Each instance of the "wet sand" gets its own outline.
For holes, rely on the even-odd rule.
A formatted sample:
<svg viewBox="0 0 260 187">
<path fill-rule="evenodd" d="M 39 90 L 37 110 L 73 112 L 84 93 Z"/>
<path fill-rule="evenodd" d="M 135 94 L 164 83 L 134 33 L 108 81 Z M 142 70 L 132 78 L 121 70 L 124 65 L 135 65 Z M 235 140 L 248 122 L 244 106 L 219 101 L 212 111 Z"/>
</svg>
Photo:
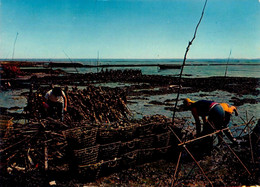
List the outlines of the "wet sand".
<svg viewBox="0 0 260 187">
<path fill-rule="evenodd" d="M 27 98 L 30 86 L 33 84 L 35 89 L 42 87 L 48 87 L 52 84 L 57 84 L 64 86 L 83 88 L 92 85 L 99 85 L 104 89 L 112 85 L 117 89 L 123 89 L 127 94 L 127 102 L 134 113 L 137 106 L 140 100 L 146 101 L 141 105 L 149 105 L 153 107 L 165 108 L 171 115 L 175 100 L 177 91 L 178 93 L 179 78 L 167 76 L 149 75 L 143 75 L 140 71 L 136 70 L 103 71 L 99 73 L 73 74 L 69 74 L 57 70 L 54 72 L 24 72 L 20 75 L 15 77 L 2 77 L 1 84 L 1 91 L 27 89 L 28 91 L 23 93 Z M 210 97 L 214 98 L 221 93 L 217 98 L 228 96 L 228 101 L 237 106 L 249 106 L 254 106 L 257 110 L 259 91 L 259 78 L 229 77 L 210 77 L 208 78 L 185 78 L 181 79 L 181 89 L 180 93 L 182 98 L 187 96 L 197 98 L 206 98 Z M 170 185 L 176 162 L 162 160 L 157 162 L 140 166 L 135 169 L 124 170 L 120 173 L 116 173 L 108 177 L 104 177 L 93 183 L 88 183 L 88 185 L 119 185 L 123 186 L 134 185 Z M 213 176 L 215 184 L 224 185 L 239 184 L 243 184 L 241 176 L 246 176 L 244 172 L 240 177 L 236 176 L 236 171 L 230 178 L 223 181 L 217 179 L 217 177 L 223 179 L 222 175 L 227 175 L 228 171 L 218 170 L 218 176 Z M 192 175 L 185 181 L 179 181 L 180 185 L 183 184 L 188 185 L 195 182 L 199 185 L 208 184 L 203 180 L 199 180 L 202 176 Z M 200 173 L 198 169 L 193 170 L 190 166 L 190 161 L 185 160 L 182 165 L 187 168 L 193 173 Z M 70 184 L 76 184 L 78 181 L 64 181 L 62 176 L 60 181 L 56 178 L 60 183 L 61 187 Z M 207 167 L 208 162 L 212 162 L 212 158 L 207 158 L 199 162 Z M 153 115 L 158 114 L 150 108 L 143 115 Z M 226 159 L 216 153 L 215 159 Z M 209 167 L 209 173 L 215 170 L 214 165 Z M 187 175 L 186 170 L 181 170 L 180 175 Z M 250 113 L 250 115 L 258 116 L 257 111 Z M 231 162 L 224 167 L 233 167 Z M 236 184 L 234 181 L 236 179 L 240 180 Z M 137 113 L 145 112 L 143 108 L 142 110 Z M 189 157 L 185 154 L 183 158 Z M 29 178 L 26 173 L 24 177 Z M 232 158 L 232 154 L 227 156 Z M 236 168 L 240 172 L 241 168 Z M 248 108 L 243 110 L 244 113 Z M 245 184 L 250 182 L 244 181 Z M 222 164 L 226 163 L 223 160 Z"/>
</svg>

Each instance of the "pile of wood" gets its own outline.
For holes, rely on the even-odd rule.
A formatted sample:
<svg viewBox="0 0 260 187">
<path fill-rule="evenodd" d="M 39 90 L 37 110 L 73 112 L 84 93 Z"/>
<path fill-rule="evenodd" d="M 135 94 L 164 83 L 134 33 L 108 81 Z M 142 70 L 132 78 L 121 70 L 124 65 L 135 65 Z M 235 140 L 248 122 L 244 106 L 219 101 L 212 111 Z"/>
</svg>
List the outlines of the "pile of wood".
<svg viewBox="0 0 260 187">
<path fill-rule="evenodd" d="M 27 105 L 28 122 L 24 124 L 15 123 L 9 131 L 7 136 L 1 140 L 1 168 L 2 172 L 7 174 L 22 173 L 45 171 L 55 171 L 58 173 L 64 171 L 78 171 L 84 178 L 92 180 L 101 175 L 113 172 L 118 169 L 131 167 L 160 158 L 168 153 L 173 144 L 173 140 L 167 127 L 171 124 L 171 119 L 159 115 L 151 116 L 147 116 L 140 120 L 132 119 L 129 118 L 130 113 L 126 105 L 126 95 L 124 90 L 89 86 L 82 90 L 74 88 L 72 90 L 64 89 L 68 99 L 68 111 L 65 115 L 64 122 L 58 119 L 54 119 L 46 115 L 42 102 L 44 102 L 44 94 L 49 88 L 42 88 L 35 91 L 32 88 L 28 97 L 28 107 Z M 176 132 L 180 133 L 180 129 L 176 128 Z"/>
<path fill-rule="evenodd" d="M 125 122 L 101 123 L 92 123 L 90 124 L 85 121 L 75 122 L 68 126 L 64 123 L 51 118 L 43 119 L 36 121 L 33 120 L 25 124 L 14 124 L 7 137 L 1 140 L 1 172 L 12 175 L 22 173 L 48 171 L 65 172 L 77 172 L 87 180 L 93 180 L 100 176 L 126 168 L 131 167 L 158 159 L 168 154 L 174 142 L 170 133 L 166 127 L 171 124 L 171 120 L 163 116 L 150 116 L 143 119 Z M 180 128 L 175 130 L 180 132 Z"/>
<path fill-rule="evenodd" d="M 126 105 L 126 94 L 124 90 L 116 89 L 110 89 L 104 90 L 100 87 L 96 87 L 89 85 L 85 89 L 81 90 L 75 89 L 71 92 L 67 92 L 68 99 L 69 103 L 68 113 L 72 115 L 68 116 L 72 119 L 71 120 L 77 119 L 81 119 L 90 121 L 94 121 L 96 123 L 100 123 L 104 122 L 108 123 L 117 121 L 122 120 L 127 120 L 130 113 Z"/>
<path fill-rule="evenodd" d="M 175 154 L 177 150 L 176 141 L 169 130 L 167 125 L 171 125 L 171 119 L 167 118 L 164 116 L 157 115 L 143 118 L 142 120 L 127 122 L 117 122 L 110 124 L 87 125 L 87 124 L 63 131 L 64 134 L 68 143 L 68 149 L 70 152 L 72 162 L 70 162 L 70 168 L 74 167 L 74 171 L 85 180 L 94 180 L 100 176 L 127 168 L 153 161 L 166 157 L 171 153 Z M 176 133 L 180 134 L 181 129 L 175 128 Z"/>
<path fill-rule="evenodd" d="M 97 87 L 90 85 L 85 88 L 86 89 L 81 90 L 74 87 L 71 91 L 66 88 L 64 90 L 68 99 L 68 107 L 64 117 L 64 124 L 70 124 L 73 122 L 85 121 L 99 123 L 108 123 L 123 120 L 127 120 L 131 114 L 127 107 L 126 102 L 126 91 L 116 88 L 112 89 Z M 26 110 L 30 118 L 43 119 L 48 117 L 43 105 L 43 103 L 45 100 L 44 96 L 49 89 L 42 87 L 37 90 L 38 91 L 33 91 L 33 87 L 31 90 L 29 95 L 28 104 L 25 110 Z"/>
</svg>

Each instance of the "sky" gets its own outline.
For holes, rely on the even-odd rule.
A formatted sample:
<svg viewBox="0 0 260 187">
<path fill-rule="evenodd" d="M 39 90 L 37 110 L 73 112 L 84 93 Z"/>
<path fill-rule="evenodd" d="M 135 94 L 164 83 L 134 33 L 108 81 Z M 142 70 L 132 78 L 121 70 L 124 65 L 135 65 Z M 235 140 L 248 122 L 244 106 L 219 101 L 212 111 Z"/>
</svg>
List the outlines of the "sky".
<svg viewBox="0 0 260 187">
<path fill-rule="evenodd" d="M 154 59 L 173 58 L 183 58 L 188 43 L 192 38 L 203 8 L 205 0 L 0 0 L 0 58 L 4 59 L 11 58 L 68 58 L 98 58 L 104 58 L 135 59 L 150 58 Z M 187 58 L 227 58 L 232 50 L 231 58 L 260 58 L 260 0 L 208 0 L 204 16 L 198 30 L 197 35 L 191 47 Z"/>
</svg>

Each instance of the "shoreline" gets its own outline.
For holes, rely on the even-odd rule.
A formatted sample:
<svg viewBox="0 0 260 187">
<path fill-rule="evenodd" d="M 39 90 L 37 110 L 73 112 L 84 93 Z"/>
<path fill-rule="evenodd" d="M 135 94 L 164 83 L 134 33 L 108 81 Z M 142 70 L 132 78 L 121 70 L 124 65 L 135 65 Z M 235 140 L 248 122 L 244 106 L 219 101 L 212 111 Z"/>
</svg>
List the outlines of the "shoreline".
<svg viewBox="0 0 260 187">
<path fill-rule="evenodd" d="M 134 70 L 130 69 L 128 70 L 118 70 L 102 71 L 97 73 L 73 74 L 66 73 L 60 70 L 50 71 L 52 70 L 37 71 L 29 71 L 22 75 L 15 77 L 1 77 L 1 88 L 4 89 L 6 82 L 10 82 L 12 86 L 12 89 L 29 88 L 31 84 L 44 85 L 57 84 L 61 85 L 82 86 L 86 86 L 90 84 L 114 82 L 119 82 L 123 83 L 136 84 L 143 83 L 150 84 L 150 87 L 167 87 L 172 89 L 167 90 L 170 92 L 175 90 L 176 92 L 176 87 L 179 83 L 179 77 L 175 77 L 162 75 L 145 75 L 139 70 Z M 212 91 L 220 89 L 221 90 L 228 91 L 232 93 L 242 94 L 246 94 L 259 95 L 260 91 L 259 89 L 259 84 L 260 78 L 248 77 L 235 77 L 214 76 L 210 77 L 206 77 L 192 78 L 185 77 L 181 79 L 182 81 L 181 86 L 187 88 L 181 92 L 187 92 L 191 93 L 199 91 Z"/>
<path fill-rule="evenodd" d="M 1 76 L 1 88 L 0 92 L 4 94 L 5 92 L 12 94 L 14 90 L 27 90 L 26 94 L 18 92 L 24 97 L 28 97 L 28 93 L 31 86 L 33 83 L 35 91 L 36 90 L 41 87 L 49 87 L 53 84 L 65 87 L 67 86 L 71 88 L 76 87 L 80 89 L 86 88 L 90 85 L 104 88 L 109 87 L 116 89 L 121 89 L 126 91 L 129 98 L 130 98 L 129 103 L 135 109 L 135 105 L 146 98 L 151 98 L 166 97 L 165 101 L 155 99 L 145 102 L 144 100 L 142 104 L 149 106 L 157 106 L 164 107 L 164 110 L 171 111 L 176 97 L 175 95 L 178 91 L 179 78 L 175 77 L 159 75 L 144 75 L 138 70 L 113 70 L 97 73 L 73 74 L 61 74 L 58 72 L 52 74 L 40 73 L 29 73 L 25 76 L 13 78 L 3 79 Z M 258 104 L 258 97 L 260 93 L 259 84 L 260 78 L 234 77 L 208 77 L 206 78 L 182 78 L 180 94 L 185 97 L 210 98 L 215 99 L 215 97 L 212 98 L 211 94 L 223 93 L 223 97 L 229 98 L 226 102 L 232 103 L 236 106 Z M 12 105 L 11 108 L 21 107 Z M 144 106 L 144 110 L 150 109 Z M 173 95 L 169 98 L 166 98 L 170 95 Z M 167 99 L 172 101 L 168 103 Z M 225 91 L 227 95 L 225 97 Z M 242 110 L 248 110 L 247 108 Z M 231 95 L 232 97 L 227 96 Z"/>
<path fill-rule="evenodd" d="M 97 90 L 104 90 L 96 93 L 101 93 L 105 91 L 112 90 L 116 93 L 123 91 L 126 93 L 128 109 L 134 112 L 145 112 L 142 119 L 146 119 L 146 114 L 155 115 L 161 115 L 158 111 L 163 113 L 166 116 L 165 110 L 172 111 L 178 90 L 179 78 L 175 77 L 159 75 L 145 75 L 139 70 L 129 70 L 116 70 L 104 71 L 97 73 L 71 74 L 60 71 L 40 72 L 28 72 L 15 77 L 4 79 L 1 76 L 1 92 L 7 92 L 11 99 L 17 99 L 10 94 L 15 90 L 22 89 L 18 94 L 22 97 L 29 98 L 29 90 L 32 84 L 34 86 L 33 92 L 37 98 L 38 90 L 47 89 L 53 84 L 57 84 L 64 87 L 68 86 L 70 91 L 77 88 L 81 90 L 95 86 Z M 250 117 L 256 115 L 256 122 L 259 118 L 255 109 L 257 109 L 259 92 L 259 78 L 235 77 L 208 77 L 206 78 L 182 78 L 181 85 L 181 96 L 196 98 L 218 98 L 224 96 L 226 102 L 233 103 L 239 107 L 240 117 L 244 118 L 244 113 Z M 173 159 L 171 154 L 171 159 L 153 162 L 130 169 L 118 171 L 109 175 L 105 176 L 91 182 L 85 182 L 77 179 L 77 177 L 66 171 L 67 165 L 63 168 L 56 168 L 47 172 L 60 186 L 68 186 L 71 182 L 97 186 L 115 184 L 125 186 L 129 186 L 129 177 L 135 179 L 133 185 L 144 184 L 149 184 L 140 180 L 149 180 L 151 185 L 156 185 L 157 176 L 161 180 L 161 184 L 170 185 L 170 181 L 172 177 L 172 172 L 176 166 L 177 159 Z M 226 184 L 232 184 L 232 181 L 236 180 L 238 184 L 242 184 L 246 175 L 238 178 L 235 174 L 241 172 L 241 168 L 232 166 L 234 165 L 233 155 L 229 155 L 229 162 L 225 161 L 221 158 L 228 155 L 220 156 L 216 149 L 211 158 L 207 156 L 198 160 L 202 164 L 206 162 L 211 163 L 212 159 L 216 158 L 216 152 L 219 156 L 218 163 L 233 170 L 234 175 L 230 175 L 230 179 L 225 179 Z M 50 179 L 36 170 L 24 174 L 28 174 L 27 178 L 33 183 L 37 182 L 31 178 L 40 178 L 46 181 Z M 183 129 L 187 123 L 191 123 L 192 119 L 181 111 L 177 111 L 179 116 L 176 116 L 182 120 Z M 11 177 L 24 176 L 20 173 L 12 175 L 0 176 L 5 179 L 7 183 L 13 181 Z M 181 158 L 186 162 L 187 171 L 192 169 L 190 166 L 190 158 L 185 155 Z M 11 113 L 15 120 L 21 118 L 27 119 L 24 114 L 17 115 L 17 113 Z M 224 172 L 220 168 L 217 174 L 223 178 L 230 172 Z M 212 171 L 215 171 L 215 164 L 206 166 Z M 217 181 L 212 174 L 212 178 L 215 184 L 224 184 Z M 189 184 L 189 179 L 183 178 L 183 184 Z M 248 161 L 251 156 L 243 154 Z M 247 184 L 258 179 L 247 180 Z M 194 151 L 194 154 L 199 155 L 201 151 Z M 8 86 L 9 81 L 10 87 L 3 90 L 4 86 Z M 26 181 L 22 177 L 17 182 Z M 205 182 L 201 177 L 198 181 Z M 59 130 L 62 126 L 54 129 Z M 29 127 L 26 123 L 25 128 Z M 3 108 L 0 109 L 3 113 Z"/>
<path fill-rule="evenodd" d="M 171 68 L 171 66 L 176 66 L 180 67 L 182 66 L 182 62 L 181 61 L 177 63 L 177 61 L 174 63 L 154 63 L 152 64 L 148 62 L 147 64 L 120 64 L 120 61 L 118 62 L 119 64 L 107 64 L 93 65 L 83 64 L 82 62 L 62 61 L 58 62 L 50 61 L 25 61 L 7 60 L 5 61 L 0 61 L 1 66 L 2 65 L 15 65 L 23 67 L 36 67 L 34 66 L 41 67 L 67 67 L 88 68 L 94 68 L 115 67 L 143 67 L 158 66 L 158 67 L 162 66 L 166 67 Z M 215 61 L 210 63 L 204 64 L 206 63 L 201 63 L 185 64 L 185 66 L 227 66 L 227 63 L 224 62 L 220 63 L 216 63 Z M 238 63 L 230 62 L 229 61 L 228 66 L 241 66 L 245 65 L 254 66 L 260 66 L 260 63 Z M 87 61 L 83 63 L 91 63 L 96 62 L 97 64 L 100 63 L 105 63 L 114 62 L 112 61 L 91 61 L 87 62 Z M 140 62 L 146 62 L 144 61 L 136 61 L 137 63 Z M 191 61 L 186 61 L 189 62 L 193 62 Z M 131 62 L 133 61 L 128 61 Z"/>
</svg>

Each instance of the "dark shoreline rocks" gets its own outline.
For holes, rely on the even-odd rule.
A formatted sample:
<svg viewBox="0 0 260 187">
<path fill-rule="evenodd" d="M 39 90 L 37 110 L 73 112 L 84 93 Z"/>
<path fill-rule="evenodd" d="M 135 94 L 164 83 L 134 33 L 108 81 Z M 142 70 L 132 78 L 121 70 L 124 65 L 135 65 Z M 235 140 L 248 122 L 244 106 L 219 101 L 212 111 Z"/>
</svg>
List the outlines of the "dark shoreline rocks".
<svg viewBox="0 0 260 187">
<path fill-rule="evenodd" d="M 179 80 L 177 77 L 150 75 L 143 75 L 139 70 L 118 70 L 116 71 L 109 71 L 97 73 L 78 74 L 46 75 L 31 74 L 27 77 L 18 77 L 10 79 L 5 79 L 1 81 L 2 90 L 5 86 L 5 82 L 10 82 L 11 87 L 5 89 L 16 89 L 29 88 L 33 84 L 36 89 L 42 86 L 49 86 L 52 84 L 59 84 L 63 86 L 88 86 L 97 83 L 123 82 L 131 85 L 123 87 L 130 96 L 139 97 L 145 95 L 157 95 L 173 93 L 177 93 Z M 166 162 L 161 161 L 154 163 L 145 165 L 132 170 L 124 170 L 120 173 L 116 173 L 106 178 L 102 178 L 89 185 L 114 185 L 116 184 L 124 186 L 133 185 L 170 185 L 176 162 Z M 208 92 L 219 90 L 223 90 L 240 95 L 259 95 L 259 78 L 229 77 L 210 77 L 208 78 L 183 78 L 181 82 L 181 93 L 192 93 L 201 91 Z M 229 161 L 227 163 L 227 149 L 222 149 L 226 154 L 217 151 L 219 158 L 213 157 L 216 164 L 223 164 L 224 169 L 215 170 L 215 165 L 210 165 L 212 158 L 206 158 L 199 162 L 207 168 L 207 172 L 211 175 L 215 185 L 231 185 L 252 184 L 256 181 L 253 177 L 252 181 L 245 172 L 241 172 L 241 168 L 232 154 L 228 155 Z M 183 184 L 187 185 L 194 184 L 195 179 L 200 184 L 207 184 L 197 168 L 193 173 L 197 174 L 185 178 L 183 175 L 192 170 L 190 161 L 185 160 L 182 164 L 187 167 L 187 171 L 181 171 L 179 185 Z M 1 176 L 1 180 L 5 180 L 12 181 L 13 178 L 17 178 L 17 181 L 23 181 L 23 186 L 32 185 L 37 185 L 37 180 L 31 180 L 31 176 L 35 179 L 42 178 L 34 173 L 30 174 L 19 175 L 15 172 L 12 179 L 8 180 L 10 176 Z M 73 177 L 66 180 L 65 175 L 55 176 L 43 177 L 45 186 L 51 181 L 56 181 L 59 186 L 66 186 L 78 183 Z M 246 102 L 253 103 L 259 102 L 255 99 L 240 99 L 236 97 L 233 101 L 241 104 Z M 243 161 L 247 161 L 251 157 L 247 155 Z M 152 104 L 163 104 L 155 100 Z M 24 177 L 29 180 L 23 180 Z M 219 177 L 222 181 L 218 181 Z M 128 182 L 132 179 L 132 183 Z M 216 175 L 214 171 L 218 172 Z M 150 182 L 146 183 L 149 179 Z M 106 87 L 102 87 L 104 90 Z"/>
<path fill-rule="evenodd" d="M 161 89 L 153 92 L 172 92 L 177 90 L 179 83 L 179 78 L 175 77 L 158 75 L 144 75 L 138 70 L 112 70 L 108 71 L 102 71 L 98 73 L 72 74 L 61 74 L 63 75 L 55 74 L 45 74 L 41 73 L 36 75 L 30 72 L 30 76 L 24 77 L 22 76 L 14 78 L 2 78 L 1 87 L 4 88 L 6 82 L 10 82 L 13 89 L 25 88 L 32 84 L 44 85 L 53 84 L 68 85 L 81 86 L 85 86 L 89 84 L 99 83 L 118 82 L 126 83 L 137 84 L 143 88 L 164 87 L 168 87 L 167 89 L 168 91 Z M 222 90 L 243 95 L 248 94 L 255 95 L 259 95 L 259 90 L 256 89 L 259 87 L 260 79 L 258 78 L 236 77 L 209 77 L 205 78 L 181 78 L 181 85 L 182 87 L 181 92 L 189 92 L 189 93 L 201 91 L 207 91 Z"/>
</svg>

